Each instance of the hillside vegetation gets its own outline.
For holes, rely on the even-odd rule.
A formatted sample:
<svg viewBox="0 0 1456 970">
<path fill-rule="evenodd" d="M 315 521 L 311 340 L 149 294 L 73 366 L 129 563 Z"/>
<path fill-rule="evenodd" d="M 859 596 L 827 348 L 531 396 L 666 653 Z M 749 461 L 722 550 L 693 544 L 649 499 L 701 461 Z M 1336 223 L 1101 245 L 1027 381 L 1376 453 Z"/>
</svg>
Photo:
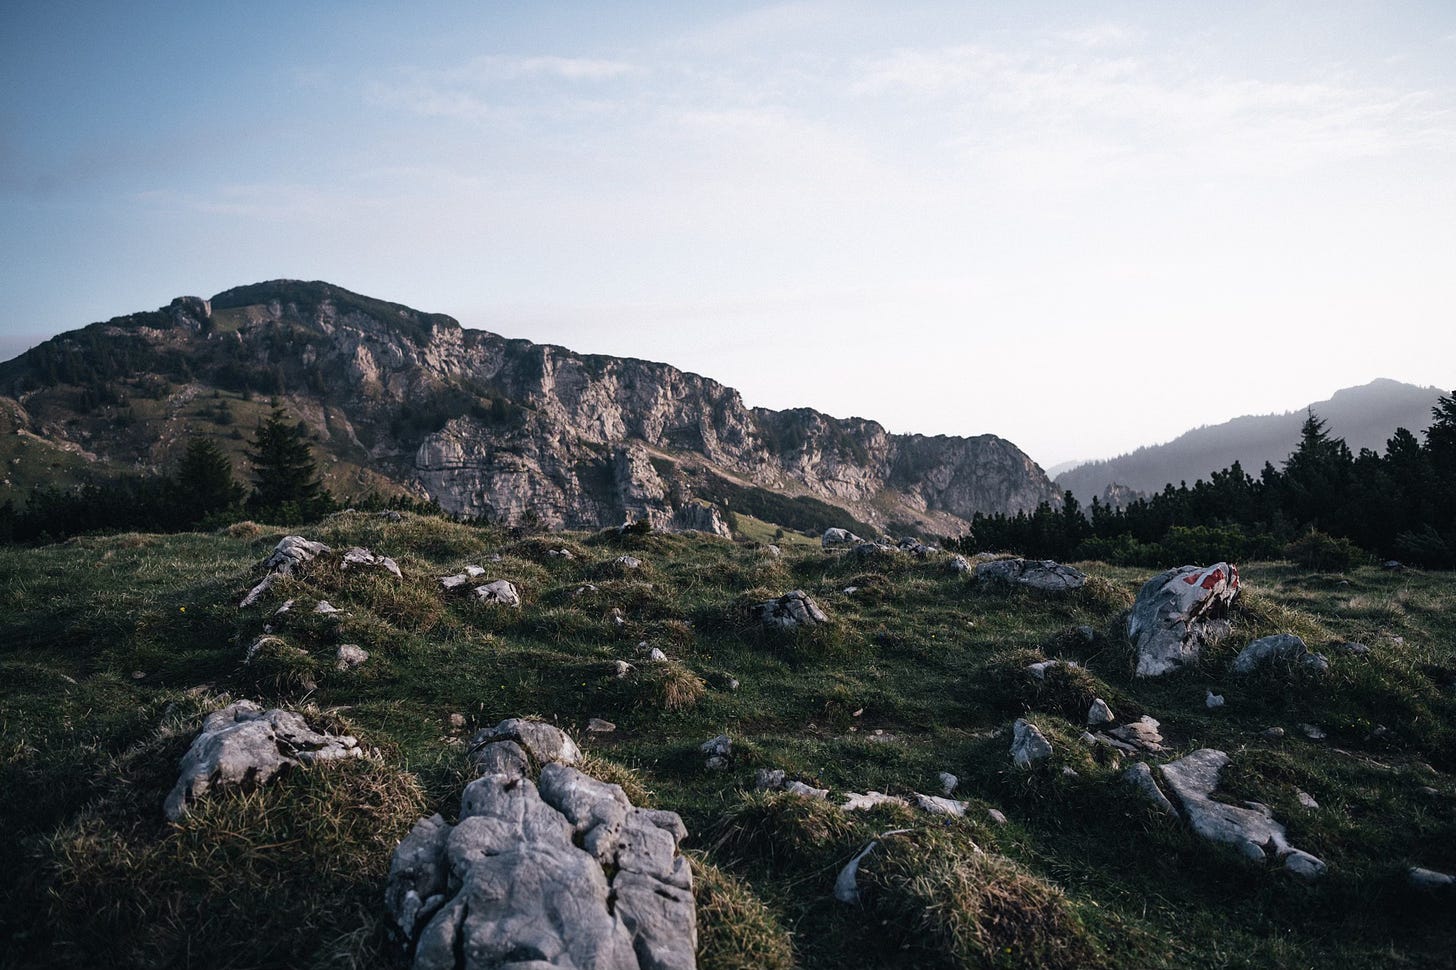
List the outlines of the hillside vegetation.
<svg viewBox="0 0 1456 970">
<path fill-rule="evenodd" d="M 622 785 L 634 802 L 681 813 L 696 876 L 700 967 L 1449 967 L 1456 936 L 1452 897 L 1408 888 L 1408 867 L 1456 871 L 1456 590 L 1449 574 L 1359 568 L 1333 575 L 1277 562 L 1246 565 L 1231 635 L 1189 668 L 1159 679 L 1135 679 L 1125 614 L 1151 570 L 1083 563 L 1089 584 L 1064 595 L 985 588 L 951 569 L 946 555 L 833 553 L 795 541 L 777 557 L 763 543 L 641 532 L 518 534 L 426 516 L 343 512 L 310 526 L 236 524 L 214 533 L 126 534 L 0 551 L 0 860 L 0 964 L 15 966 L 392 967 L 381 894 L 395 844 L 423 814 L 457 815 L 470 734 L 510 716 L 536 716 L 564 727 L 586 751 L 586 771 Z M 1120 779 L 1128 760 L 1078 741 L 1092 697 L 1103 697 L 1123 722 L 1147 713 L 1160 722 L 1168 759 L 1208 746 L 1231 754 L 1220 797 L 1264 802 L 1329 872 L 1308 885 L 1203 840 L 1154 810 Z M 202 717 L 231 698 L 301 711 L 314 726 L 354 735 L 376 756 L 297 770 L 253 791 L 209 793 L 181 822 L 168 823 L 161 806 Z M 238 606 L 280 538 L 288 533 L 394 557 L 403 579 L 318 558 L 246 610 Z M 1293 631 L 1332 658 L 1327 675 L 1280 667 L 1235 677 L 1228 663 L 1253 637 Z M 894 807 L 842 812 L 845 792 L 940 793 L 939 772 L 956 774 L 964 819 Z M 788 634 L 762 629 L 751 606 L 796 588 L 815 598 L 830 622 Z M 438 580 L 474 562 L 519 588 L 523 603 L 512 609 L 446 593 Z M 1025 715 L 1049 737 L 1055 754 L 1030 770 L 1012 766 L 1009 725 Z M 763 767 L 830 791 L 829 801 L 752 790 Z M 833 898 L 838 871 L 873 838 L 882 843 L 862 864 L 858 905 Z M 733 739 L 730 764 L 709 771 L 698 745 L 720 733 Z M 349 671 L 334 664 L 339 644 L 359 644 L 369 659 Z M 1037 679 L 1027 665 L 1055 657 L 1079 662 Z M 268 624 L 281 642 L 243 661 Z M 1333 649 L 1346 640 L 1369 645 L 1363 656 Z M 587 731 L 591 717 L 615 723 L 610 733 Z M 1204 706 L 1208 689 L 1228 698 L 1221 709 Z M 1328 735 L 1311 741 L 1297 727 L 1307 722 Z M 314 613 L 321 599 L 343 612 Z"/>
</svg>

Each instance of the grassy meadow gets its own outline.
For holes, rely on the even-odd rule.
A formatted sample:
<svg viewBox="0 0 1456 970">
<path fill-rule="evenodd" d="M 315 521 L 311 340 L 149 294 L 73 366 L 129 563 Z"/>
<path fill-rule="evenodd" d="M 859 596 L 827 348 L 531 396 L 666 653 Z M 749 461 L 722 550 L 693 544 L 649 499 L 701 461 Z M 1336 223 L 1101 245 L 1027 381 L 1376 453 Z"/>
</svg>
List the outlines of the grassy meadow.
<svg viewBox="0 0 1456 970">
<path fill-rule="evenodd" d="M 1150 571 L 1079 563 L 1092 577 L 1085 589 L 1060 596 L 981 589 L 938 558 L 830 554 L 791 535 L 772 556 L 772 527 L 749 520 L 756 542 L 696 535 L 551 534 L 522 537 L 434 518 L 343 513 L 308 528 L 239 523 L 215 534 L 114 535 L 37 548 L 0 547 L 0 831 L 0 964 L 11 966 L 389 967 L 398 959 L 384 930 L 382 888 L 393 847 L 421 814 L 453 816 L 467 775 L 466 744 L 474 730 L 512 716 L 537 716 L 567 729 L 588 755 L 587 771 L 620 784 L 636 802 L 680 812 L 692 835 L 702 968 L 969 967 L 1443 967 L 1456 951 L 1456 904 L 1406 887 L 1409 865 L 1456 872 L 1456 584 L 1449 573 L 1360 569 L 1337 576 L 1275 563 L 1247 564 L 1233 634 L 1190 669 L 1156 680 L 1135 680 L 1124 615 Z M 1091 698 L 1104 697 L 1122 723 L 1148 713 L 1161 723 L 1170 758 L 1204 746 L 1230 752 L 1222 793 L 1271 805 L 1295 844 L 1327 862 L 1328 876 L 1309 886 L 1208 843 L 1153 811 L 1118 778 L 1128 763 L 1078 741 Z M 316 726 L 355 734 L 377 757 L 298 770 L 257 791 L 208 795 L 181 823 L 167 823 L 160 807 L 203 716 L 230 698 L 298 709 Z M 939 772 L 953 772 L 972 808 L 962 820 L 891 807 L 858 814 L 787 794 L 752 791 L 759 767 L 832 791 L 940 794 Z M 319 559 L 246 611 L 237 606 L 279 538 L 294 531 L 342 550 L 358 544 L 398 560 L 404 580 Z M 1254 636 L 1293 631 L 1333 660 L 1326 675 L 1286 668 L 1233 677 L 1228 662 Z M 757 626 L 751 605 L 798 587 L 814 597 L 832 621 L 813 630 L 775 636 Z M 471 562 L 520 588 L 518 610 L 442 591 L 438 580 Z M 1030 771 L 1011 766 L 1009 724 L 1030 717 L 1055 745 L 1052 759 Z M 834 901 L 835 875 L 869 841 L 894 830 L 862 864 L 860 905 Z M 733 763 L 709 772 L 697 745 L 722 732 L 733 738 Z M 359 644 L 370 659 L 348 672 L 333 663 L 339 643 Z M 267 623 L 286 645 L 242 660 Z M 1043 657 L 1078 660 L 1037 681 L 1024 668 Z M 1370 645 L 1363 657 L 1333 649 L 1347 640 Z M 588 718 L 613 721 L 615 732 L 588 733 Z M 1328 739 L 1308 741 L 1299 724 L 1318 724 Z M 311 612 L 319 599 L 344 611 L 334 618 Z M 1228 698 L 1219 710 L 1204 707 L 1207 689 Z M 613 562 L 626 552 L 644 561 L 636 571 Z"/>
</svg>

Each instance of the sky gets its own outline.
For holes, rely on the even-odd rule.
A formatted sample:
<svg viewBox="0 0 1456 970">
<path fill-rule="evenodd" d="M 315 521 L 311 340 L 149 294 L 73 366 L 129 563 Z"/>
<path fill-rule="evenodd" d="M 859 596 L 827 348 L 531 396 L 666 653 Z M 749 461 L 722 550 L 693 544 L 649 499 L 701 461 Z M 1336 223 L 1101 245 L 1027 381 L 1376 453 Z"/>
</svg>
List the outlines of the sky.
<svg viewBox="0 0 1456 970">
<path fill-rule="evenodd" d="M 1006 436 L 1044 465 L 1113 455 L 1241 414 L 1292 410 L 1378 377 L 1456 388 L 1456 3 L 1280 2 L 617 3 L 118 3 L 6 0 L 0 14 L 0 360 L 65 329 L 268 278 L 320 279 L 513 337 L 671 363 L 738 388 L 749 405 L 875 418 L 893 432 Z"/>
</svg>

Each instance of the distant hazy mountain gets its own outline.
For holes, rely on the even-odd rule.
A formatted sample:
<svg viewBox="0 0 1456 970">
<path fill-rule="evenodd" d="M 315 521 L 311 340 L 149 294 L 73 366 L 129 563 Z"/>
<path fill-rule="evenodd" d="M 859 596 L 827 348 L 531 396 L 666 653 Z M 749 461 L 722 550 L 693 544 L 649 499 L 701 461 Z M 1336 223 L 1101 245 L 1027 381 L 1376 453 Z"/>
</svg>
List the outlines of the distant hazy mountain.
<svg viewBox="0 0 1456 970">
<path fill-rule="evenodd" d="M 1104 496 L 1107 488 L 1114 484 L 1145 493 L 1161 490 L 1167 483 L 1192 482 L 1239 461 L 1250 474 L 1257 476 L 1266 461 L 1280 467 L 1297 443 L 1306 408 L 1287 413 L 1239 417 L 1222 424 L 1196 428 L 1165 444 L 1145 447 L 1114 459 L 1084 463 L 1055 475 L 1055 482 L 1062 490 L 1071 490 L 1083 504 Z M 1366 385 L 1336 391 L 1331 399 L 1311 404 L 1308 409 L 1327 422 L 1330 433 L 1343 438 L 1354 452 L 1366 447 L 1380 452 L 1397 427 L 1404 427 L 1421 436 L 1430 422 L 1432 409 L 1443 390 L 1380 378 Z"/>
</svg>

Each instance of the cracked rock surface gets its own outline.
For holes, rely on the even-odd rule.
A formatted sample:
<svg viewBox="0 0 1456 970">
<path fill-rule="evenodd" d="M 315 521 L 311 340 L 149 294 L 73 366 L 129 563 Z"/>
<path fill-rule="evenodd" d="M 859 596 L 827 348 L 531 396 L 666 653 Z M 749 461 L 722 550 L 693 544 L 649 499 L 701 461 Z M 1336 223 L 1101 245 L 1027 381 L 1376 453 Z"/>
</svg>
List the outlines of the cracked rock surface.
<svg viewBox="0 0 1456 970">
<path fill-rule="evenodd" d="M 766 627 L 788 630 L 804 627 L 811 627 L 828 622 L 828 618 L 814 600 L 801 590 L 794 590 L 774 600 L 770 600 L 759 605 L 758 609 L 761 621 Z"/>
<path fill-rule="evenodd" d="M 1167 570 L 1147 582 L 1140 590 L 1128 619 L 1127 635 L 1134 643 L 1137 659 L 1136 672 L 1137 676 L 1156 676 L 1168 673 L 1196 659 L 1203 647 L 1214 642 L 1228 632 L 1228 624 L 1223 618 L 1239 591 L 1239 579 L 1236 567 L 1221 562 L 1205 568 L 1185 566 Z"/>
<path fill-rule="evenodd" d="M 1040 561 L 1018 559 L 995 560 L 982 563 L 976 568 L 975 577 L 979 582 L 1004 585 L 1019 585 L 1047 592 L 1057 592 L 1077 589 L 1085 585 L 1087 577 L 1077 569 L 1050 560 Z"/>
<path fill-rule="evenodd" d="M 686 831 L 677 813 L 634 808 L 619 786 L 596 780 L 557 760 L 546 759 L 536 783 L 523 773 L 491 770 L 490 765 L 517 765 L 517 755 L 579 754 L 570 738 L 549 726 L 514 719 L 477 734 L 477 762 L 488 770 L 463 791 L 459 822 L 452 826 L 437 815 L 419 821 L 395 851 L 385 894 L 386 908 L 409 948 L 416 970 L 469 970 L 489 968 L 603 970 L 692 970 L 696 965 L 696 912 L 689 861 L 677 851 Z M 489 753 L 491 748 L 507 749 L 499 758 Z"/>
<path fill-rule="evenodd" d="M 180 762 L 181 776 L 163 805 L 166 816 L 175 822 L 187 814 L 189 804 L 214 787 L 238 787 L 246 784 L 261 785 L 285 769 L 319 761 L 364 756 L 363 751 L 353 736 L 336 736 L 313 731 L 301 715 L 279 709 L 264 711 L 255 703 L 243 699 L 205 717 L 201 731 Z"/>
<path fill-rule="evenodd" d="M 250 606 L 265 594 L 279 575 L 292 576 L 303 565 L 311 561 L 319 555 L 331 551 L 329 546 L 295 535 L 283 537 L 263 564 L 266 574 L 260 582 L 252 588 L 239 605 L 241 609 Z"/>
</svg>

